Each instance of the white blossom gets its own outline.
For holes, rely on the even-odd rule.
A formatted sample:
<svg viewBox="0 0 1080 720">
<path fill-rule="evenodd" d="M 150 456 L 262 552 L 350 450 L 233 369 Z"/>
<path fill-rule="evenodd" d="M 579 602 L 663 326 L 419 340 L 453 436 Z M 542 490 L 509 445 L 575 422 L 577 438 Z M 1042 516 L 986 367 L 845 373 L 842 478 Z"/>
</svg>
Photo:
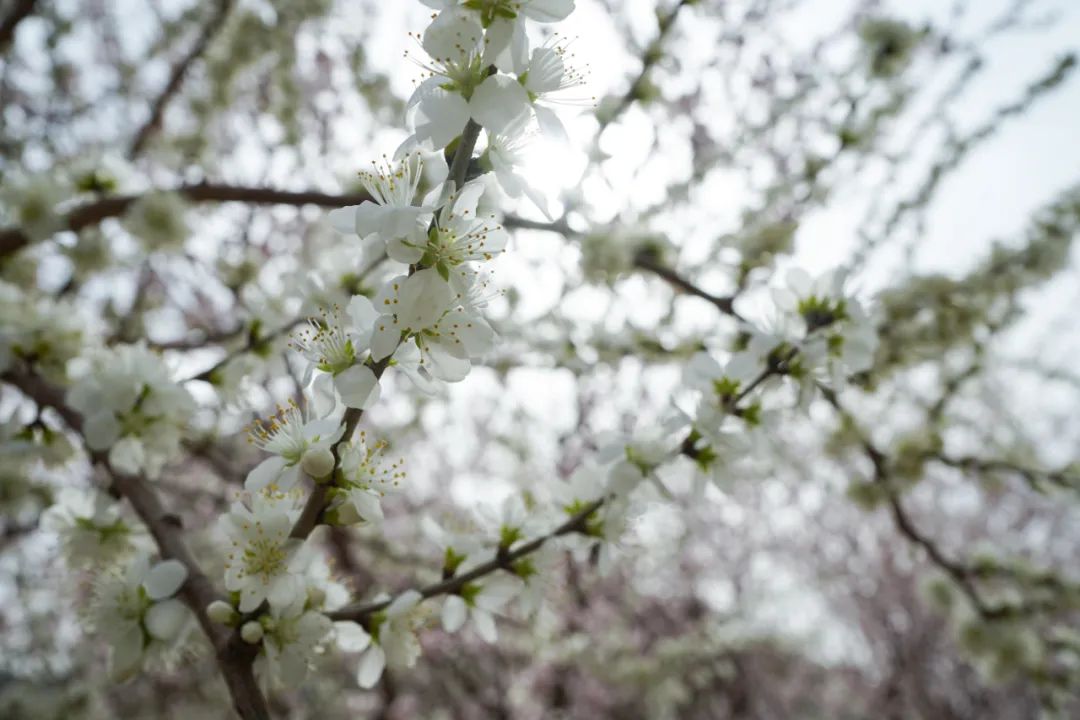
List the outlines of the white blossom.
<svg viewBox="0 0 1080 720">
<path fill-rule="evenodd" d="M 549 220 L 553 220 L 547 199 L 544 194 L 532 186 L 527 177 L 518 171 L 526 159 L 526 155 L 535 134 L 530 127 L 530 119 L 524 114 L 520 119 L 500 133 L 487 131 L 487 147 L 484 155 L 499 185 L 506 194 L 512 198 L 527 197 Z"/>
<path fill-rule="evenodd" d="M 346 525 L 364 522 L 380 525 L 384 518 L 381 501 L 387 490 L 395 490 L 405 476 L 402 460 L 386 463 L 382 456 L 389 443 L 381 440 L 369 444 L 366 431 L 360 431 L 357 436 L 346 444 L 341 451 L 340 478 L 335 489 L 330 492 L 335 499 L 333 511 L 337 524 Z"/>
<path fill-rule="evenodd" d="M 0 371 L 8 369 L 18 360 L 32 364 L 35 370 L 50 378 L 63 376 L 67 363 L 82 351 L 89 320 L 73 304 L 38 295 L 6 282 L 0 281 Z"/>
<path fill-rule="evenodd" d="M 126 211 L 123 218 L 124 227 L 133 235 L 142 240 L 149 250 L 175 250 L 182 247 L 190 232 L 187 222 L 188 204 L 180 195 L 174 192 L 149 192 L 138 198 Z"/>
<path fill-rule="evenodd" d="M 257 668 L 282 685 L 294 688 L 304 681 L 321 653 L 323 644 L 333 629 L 333 624 L 327 616 L 315 610 L 304 609 L 303 605 L 294 605 L 272 610 L 260 617 L 262 652 L 257 663 Z"/>
<path fill-rule="evenodd" d="M 375 686 L 387 666 L 397 669 L 413 667 L 422 652 L 416 633 L 427 617 L 419 604 L 423 596 L 416 590 L 408 590 L 395 598 L 385 609 L 372 614 L 368 621 L 368 630 L 353 622 L 336 622 L 335 627 L 337 644 L 344 652 L 360 652 L 357 674 L 358 686 L 367 689 Z M 375 600 L 384 600 L 385 596 Z"/>
<path fill-rule="evenodd" d="M 104 565 L 126 554 L 134 548 L 135 528 L 124 520 L 120 503 L 97 490 L 89 489 L 64 488 L 58 494 L 55 504 L 48 508 L 41 516 L 41 528 L 57 534 L 66 560 L 74 566 L 95 565 Z"/>
<path fill-rule="evenodd" d="M 309 320 L 309 327 L 295 336 L 292 345 L 308 362 L 302 381 L 306 386 L 315 378 L 312 390 L 320 406 L 327 404 L 321 399 L 333 397 L 335 391 L 347 407 L 366 409 L 379 400 L 380 386 L 373 370 L 361 361 L 369 346 L 375 321 L 378 315 L 368 298 L 358 295 L 351 297 L 345 316 L 337 307 L 331 312 L 324 311 L 320 320 Z M 328 412 L 332 406 L 324 408 Z"/>
<path fill-rule="evenodd" d="M 458 594 L 449 595 L 444 601 L 441 614 L 443 628 L 448 632 L 455 633 L 469 621 L 483 639 L 488 642 L 495 642 L 497 638 L 497 629 L 495 621 L 495 614 L 499 613 L 509 601 L 523 590 L 523 582 L 513 575 L 501 574 L 494 577 L 463 585 Z"/>
<path fill-rule="evenodd" d="M 72 191 L 68 184 L 47 173 L 35 174 L 12 172 L 6 173 L 0 186 L 0 217 L 4 222 L 16 225 L 33 241 L 44 240 L 64 227 L 64 219 L 56 207 L 71 195 Z"/>
<path fill-rule="evenodd" d="M 419 226 L 426 227 L 436 207 L 429 204 L 415 204 L 417 190 L 426 168 L 435 183 L 440 184 L 446 177 L 447 167 L 442 153 L 422 153 L 414 150 L 393 166 L 384 156 L 382 167 L 373 162 L 374 170 L 360 173 L 361 183 L 373 199 L 360 204 L 331 211 L 328 216 L 336 228 L 345 233 L 354 233 L 364 239 L 375 236 L 385 242 L 408 236 Z"/>
<path fill-rule="evenodd" d="M 225 589 L 240 594 L 239 608 L 240 612 L 252 612 L 266 600 L 273 609 L 280 610 L 304 598 L 305 583 L 297 573 L 304 567 L 306 559 L 300 551 L 303 541 L 289 537 L 296 515 L 286 502 L 258 493 L 253 496 L 250 510 L 241 503 L 234 503 L 229 513 L 222 517 L 221 525 L 231 545 L 226 554 L 225 573 Z"/>
<path fill-rule="evenodd" d="M 476 15 L 460 8 L 450 8 L 439 14 L 422 36 L 422 45 L 431 60 L 419 63 L 428 76 L 415 90 L 407 105 L 407 121 L 414 134 L 412 140 L 425 150 L 436 150 L 444 147 L 459 135 L 470 117 L 481 125 L 497 132 L 508 126 L 522 110 L 522 100 L 528 101 L 525 89 L 513 78 L 503 75 L 488 75 L 485 54 L 484 30 Z"/>
<path fill-rule="evenodd" d="M 69 372 L 76 380 L 67 395 L 67 402 L 84 416 L 83 434 L 88 447 L 95 451 L 108 451 L 109 462 L 119 471 L 134 474 L 142 473 L 151 478 L 156 478 L 165 464 L 178 456 L 181 440 L 194 410 L 194 401 L 185 389 L 173 381 L 161 357 L 141 344 L 92 349 L 83 357 L 73 360 Z"/>
<path fill-rule="evenodd" d="M 438 214 L 432 227 L 416 227 L 410 236 L 395 239 L 388 243 L 388 253 L 392 259 L 409 264 L 420 263 L 427 267 L 433 267 L 445 280 L 450 281 L 451 273 L 458 274 L 463 270 L 462 264 L 472 261 L 487 261 L 503 251 L 509 239 L 508 235 L 492 214 L 481 218 L 476 210 L 485 186 L 482 182 L 473 181 L 466 184 L 452 196 Z"/>
<path fill-rule="evenodd" d="M 420 365 L 430 375 L 449 382 L 459 381 L 467 375 L 471 367 L 471 360 L 489 351 L 494 341 L 494 332 L 482 317 L 456 304 L 456 294 L 434 268 L 426 268 L 408 276 L 399 276 L 389 281 L 376 299 L 376 307 L 384 313 L 376 320 L 372 344 L 372 355 L 375 360 L 385 358 L 395 351 L 399 343 L 411 339 L 421 351 Z"/>
<path fill-rule="evenodd" d="M 186 630 L 190 617 L 187 610 L 179 600 L 172 598 L 187 578 L 187 569 L 177 560 L 167 560 L 151 566 L 147 555 L 139 553 L 123 571 L 112 569 L 101 574 L 96 579 L 90 605 L 90 617 L 93 628 L 110 646 L 110 674 L 117 680 L 127 679 L 137 672 L 146 657 L 163 653 L 174 647 Z"/>
<path fill-rule="evenodd" d="M 254 421 L 249 428 L 249 442 L 272 455 L 250 471 L 245 481 L 245 488 L 253 492 L 274 485 L 283 490 L 288 490 L 295 486 L 302 470 L 317 479 L 327 475 L 333 467 L 332 447 L 343 436 L 345 428 L 341 421 L 327 417 L 313 419 L 305 421 L 301 410 L 290 400 L 287 408 L 279 406 L 276 413 L 267 419 Z"/>
</svg>

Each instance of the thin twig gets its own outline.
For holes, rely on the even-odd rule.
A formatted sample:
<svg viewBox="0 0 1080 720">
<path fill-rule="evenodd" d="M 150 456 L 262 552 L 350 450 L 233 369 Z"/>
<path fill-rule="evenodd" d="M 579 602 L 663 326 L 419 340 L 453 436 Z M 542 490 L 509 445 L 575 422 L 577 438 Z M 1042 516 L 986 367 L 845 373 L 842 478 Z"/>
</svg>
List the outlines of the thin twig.
<svg viewBox="0 0 1080 720">
<path fill-rule="evenodd" d="M 534 539 L 513 550 L 497 552 L 492 559 L 469 570 L 425 587 L 419 591 L 424 599 L 440 595 L 457 593 L 467 584 L 498 570 L 512 571 L 514 563 L 526 556 L 538 550 L 547 542 L 556 537 L 572 533 L 585 531 L 587 522 L 590 516 L 604 504 L 604 498 L 592 502 L 549 533 Z M 360 622 L 372 614 L 386 608 L 392 601 L 386 600 L 377 602 L 353 604 L 327 614 L 333 620 L 350 620 Z"/>
<path fill-rule="evenodd" d="M 133 159 L 140 155 L 152 135 L 160 129 L 166 107 L 179 90 L 189 69 L 205 52 L 214 36 L 224 27 L 226 17 L 231 8 L 233 0 L 219 0 L 217 9 L 204 26 L 198 38 L 187 54 L 174 65 L 168 81 L 152 105 L 149 117 L 137 132 L 128 152 L 129 159 Z"/>
<path fill-rule="evenodd" d="M 239 202 L 257 205 L 314 205 L 322 207 L 334 208 L 358 204 L 371 198 L 367 193 L 334 194 L 317 191 L 291 191 L 272 188 L 240 186 L 205 182 L 162 190 L 175 192 L 192 202 Z M 75 231 L 97 224 L 108 218 L 120 216 L 144 194 L 130 194 L 107 197 L 77 206 L 64 217 L 64 224 L 68 230 Z M 0 228 L 0 258 L 10 255 L 30 243 L 30 238 L 18 227 Z"/>
</svg>

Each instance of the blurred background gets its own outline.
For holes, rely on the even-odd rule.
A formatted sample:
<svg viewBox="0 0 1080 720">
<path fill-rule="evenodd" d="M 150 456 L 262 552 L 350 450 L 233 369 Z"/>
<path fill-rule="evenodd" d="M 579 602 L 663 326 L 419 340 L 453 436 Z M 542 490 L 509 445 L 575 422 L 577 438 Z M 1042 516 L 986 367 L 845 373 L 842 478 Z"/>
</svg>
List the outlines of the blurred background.
<svg viewBox="0 0 1080 720">
<path fill-rule="evenodd" d="M 352 662 L 335 655 L 300 688 L 271 695 L 280 718 L 1034 718 L 1080 716 L 1078 448 L 1080 274 L 1073 239 L 1080 230 L 1080 86 L 1075 73 L 1080 7 L 1075 1 L 580 0 L 558 31 L 586 82 L 563 99 L 568 142 L 537 138 L 523 174 L 549 206 L 502 198 L 512 245 L 495 263 L 489 314 L 501 341 L 467 379 L 429 398 L 389 373 L 380 403 L 362 421 L 409 469 L 404 489 L 386 501 L 386 533 L 340 529 L 317 536 L 338 579 L 360 598 L 437 579 L 442 558 L 422 518 L 451 524 L 478 506 L 561 483 L 617 434 L 656 433 L 686 402 L 682 371 L 695 351 L 730 352 L 741 329 L 713 300 L 731 297 L 742 317 L 767 321 L 769 292 L 793 266 L 818 273 L 839 267 L 873 314 L 881 339 L 875 366 L 837 396 L 800 403 L 794 388 L 778 387 L 751 447 L 731 451 L 699 500 L 700 473 L 688 457 L 662 471 L 673 500 L 642 505 L 606 576 L 585 559 L 555 558 L 544 610 L 535 621 L 501 620 L 498 645 L 432 628 L 421 635 L 425 655 L 411 673 L 388 673 L 372 692 L 357 689 Z M 405 139 L 404 104 L 423 71 L 413 59 L 432 9 L 407 0 L 5 0 L 0 3 L 0 229 L 0 280 L 59 303 L 90 333 L 110 343 L 144 340 L 162 352 L 199 405 L 184 458 L 157 483 L 166 503 L 183 517 L 195 550 L 213 568 L 214 522 L 260 457 L 244 443 L 244 425 L 300 391 L 289 336 L 308 315 L 375 290 L 392 272 L 378 249 L 332 231 L 325 210 L 357 202 L 358 174 Z M 97 483 L 85 460 L 21 453 L 6 434 L 0 458 L 0 715 L 11 718 L 232 716 L 215 668 L 196 642 L 171 664 L 113 686 L 82 609 L 91 580 L 67 569 L 37 519 L 61 487 Z M 66 185 L 58 225 L 13 233 L 19 205 L 39 180 L 41 189 Z M 3 386 L 0 418 L 64 441 L 61 426 L 9 386 Z M 1011 611 L 993 619 L 967 613 L 942 558 Z"/>
</svg>

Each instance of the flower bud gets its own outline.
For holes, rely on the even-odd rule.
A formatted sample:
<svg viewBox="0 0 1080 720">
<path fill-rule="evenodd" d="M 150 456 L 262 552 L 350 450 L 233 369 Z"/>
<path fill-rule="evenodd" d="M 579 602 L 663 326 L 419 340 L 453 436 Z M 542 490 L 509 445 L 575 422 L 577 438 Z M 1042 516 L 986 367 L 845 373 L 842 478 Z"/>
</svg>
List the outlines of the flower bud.
<svg viewBox="0 0 1080 720">
<path fill-rule="evenodd" d="M 249 621 L 242 626 L 240 635 L 244 641 L 251 644 L 255 644 L 260 642 L 263 636 L 263 627 L 258 621 Z"/>
<path fill-rule="evenodd" d="M 317 479 L 324 478 L 332 472 L 335 464 L 335 460 L 332 452 L 327 448 L 315 448 L 306 452 L 301 461 L 302 469 L 313 478 Z"/>
<path fill-rule="evenodd" d="M 214 622 L 225 625 L 232 625 L 238 620 L 238 614 L 230 604 L 221 600 L 215 600 L 206 607 L 207 616 Z"/>
</svg>

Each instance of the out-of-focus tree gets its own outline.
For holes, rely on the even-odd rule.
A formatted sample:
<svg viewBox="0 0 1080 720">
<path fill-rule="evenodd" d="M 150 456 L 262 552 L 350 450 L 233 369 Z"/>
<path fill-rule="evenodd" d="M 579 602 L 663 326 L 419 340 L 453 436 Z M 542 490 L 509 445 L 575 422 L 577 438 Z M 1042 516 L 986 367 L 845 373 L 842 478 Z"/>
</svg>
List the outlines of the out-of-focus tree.
<svg viewBox="0 0 1080 720">
<path fill-rule="evenodd" d="M 0 4 L 0 646 L 0 714 L 12 718 L 362 717 L 503 718 L 1066 718 L 1080 714 L 1080 490 L 1076 299 L 1080 185 L 1055 180 L 1063 163 L 1031 138 L 1048 103 L 1060 117 L 1076 115 L 1075 55 L 1059 28 L 1080 26 L 1069 2 L 957 2 L 922 13 L 898 2 L 802 0 L 429 0 L 387 3 L 322 0 L 104 1 L 8 0 Z M 977 228 L 937 243 L 962 204 L 989 193 L 1041 203 L 992 239 Z M 976 167 L 1019 146 L 1035 156 L 1046 177 L 980 176 Z"/>
</svg>

